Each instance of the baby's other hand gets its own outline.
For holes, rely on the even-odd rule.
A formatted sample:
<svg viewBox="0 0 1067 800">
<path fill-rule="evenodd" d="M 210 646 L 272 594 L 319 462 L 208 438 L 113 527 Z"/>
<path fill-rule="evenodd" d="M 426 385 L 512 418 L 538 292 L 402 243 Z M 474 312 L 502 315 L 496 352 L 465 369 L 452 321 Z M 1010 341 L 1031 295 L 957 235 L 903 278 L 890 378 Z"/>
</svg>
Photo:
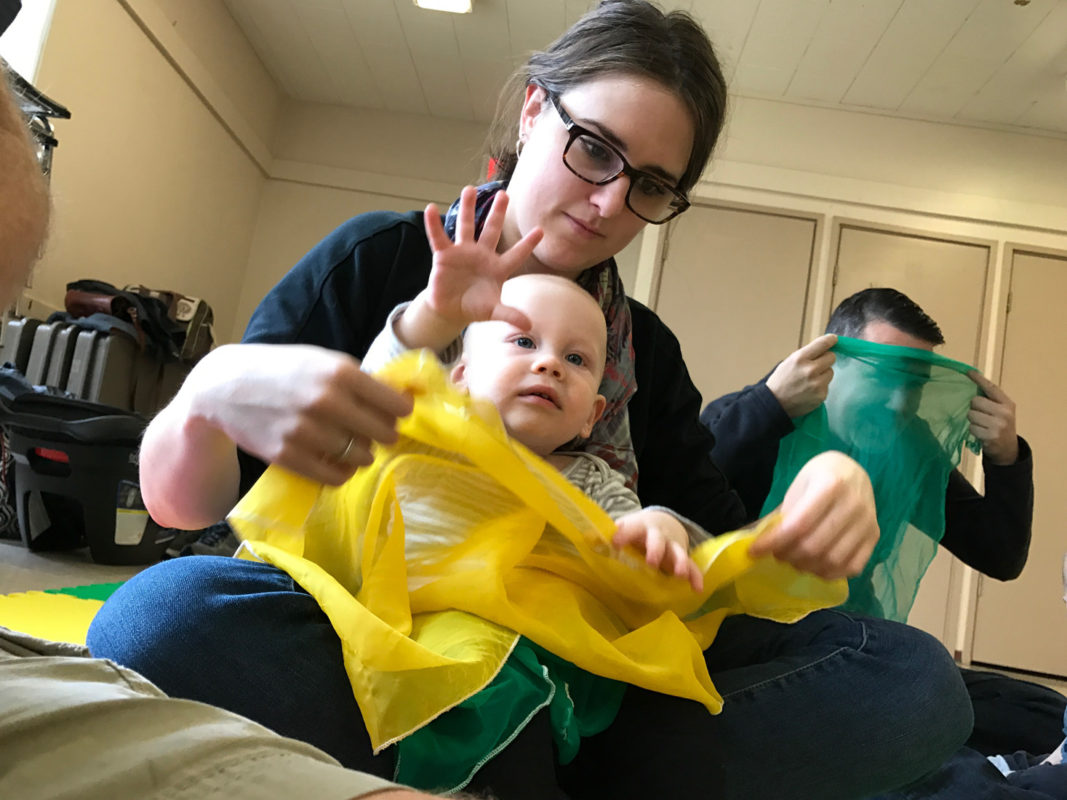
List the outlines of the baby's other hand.
<svg viewBox="0 0 1067 800">
<path fill-rule="evenodd" d="M 703 574 L 688 554 L 688 534 L 680 522 L 670 514 L 655 510 L 641 510 L 625 515 L 618 520 L 612 543 L 619 548 L 632 545 L 645 554 L 646 563 L 662 572 L 687 580 L 695 592 L 703 591 Z"/>
</svg>

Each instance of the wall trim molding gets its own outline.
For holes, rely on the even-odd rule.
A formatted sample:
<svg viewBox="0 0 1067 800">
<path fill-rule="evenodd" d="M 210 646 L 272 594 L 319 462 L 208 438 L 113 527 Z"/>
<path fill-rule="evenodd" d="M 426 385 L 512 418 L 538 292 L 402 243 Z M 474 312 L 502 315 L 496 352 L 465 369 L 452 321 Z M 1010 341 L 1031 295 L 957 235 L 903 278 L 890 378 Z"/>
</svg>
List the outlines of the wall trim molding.
<svg viewBox="0 0 1067 800">
<path fill-rule="evenodd" d="M 268 178 L 311 185 L 412 199 L 423 202 L 429 197 L 441 203 L 451 203 L 462 187 L 443 182 L 374 173 L 345 168 L 274 158 Z"/>
<path fill-rule="evenodd" d="M 211 113 L 266 177 L 270 177 L 273 158 L 269 148 L 196 55 L 184 42 L 154 0 L 119 0 L 120 4 Z"/>
<path fill-rule="evenodd" d="M 826 203 L 845 203 L 854 206 L 967 222 L 976 222 L 1013 229 L 1055 234 L 1067 234 L 1067 207 L 1015 201 L 998 198 L 836 176 L 778 167 L 720 159 L 714 160 L 694 191 L 695 197 L 706 200 L 721 199 L 721 189 L 734 189 L 768 193 L 776 198 L 791 197 Z"/>
</svg>

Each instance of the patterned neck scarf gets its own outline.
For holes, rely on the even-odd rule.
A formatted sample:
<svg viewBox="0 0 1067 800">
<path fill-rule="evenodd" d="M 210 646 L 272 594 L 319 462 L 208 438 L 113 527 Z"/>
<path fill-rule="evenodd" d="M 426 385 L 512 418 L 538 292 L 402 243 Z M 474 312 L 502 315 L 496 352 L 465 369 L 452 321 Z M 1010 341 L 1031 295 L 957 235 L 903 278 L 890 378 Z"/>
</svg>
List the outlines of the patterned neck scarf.
<svg viewBox="0 0 1067 800">
<path fill-rule="evenodd" d="M 581 450 L 603 458 L 613 469 L 622 474 L 629 488 L 636 491 L 638 474 L 637 465 L 630 434 L 627 406 L 629 400 L 636 391 L 635 360 L 632 338 L 632 321 L 624 287 L 619 276 L 614 259 L 610 258 L 585 270 L 577 277 L 576 282 L 593 296 L 603 311 L 607 327 L 607 358 L 600 391 L 608 401 L 605 410 L 587 440 L 576 439 L 563 448 Z M 507 185 L 498 180 L 478 187 L 475 214 L 476 233 L 480 233 L 495 194 Z M 454 240 L 459 208 L 458 198 L 447 211 L 444 221 L 444 228 L 449 237 Z"/>
</svg>

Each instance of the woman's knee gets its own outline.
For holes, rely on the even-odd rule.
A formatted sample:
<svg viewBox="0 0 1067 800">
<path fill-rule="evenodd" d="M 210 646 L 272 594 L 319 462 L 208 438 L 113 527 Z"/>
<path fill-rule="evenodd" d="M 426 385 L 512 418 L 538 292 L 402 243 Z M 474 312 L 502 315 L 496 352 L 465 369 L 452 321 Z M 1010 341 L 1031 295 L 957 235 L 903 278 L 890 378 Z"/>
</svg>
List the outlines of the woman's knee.
<svg viewBox="0 0 1067 800">
<path fill-rule="evenodd" d="M 138 574 L 125 583 L 108 599 L 92 621 L 87 636 L 87 644 L 93 657 L 107 658 L 147 674 L 154 672 L 150 667 L 160 662 L 178 664 L 193 656 L 208 639 L 230 636 L 230 625 L 240 623 L 226 619 L 240 608 L 233 601 L 238 597 L 279 590 L 292 583 L 288 576 L 268 565 L 234 559 L 205 556 L 195 556 L 164 561 Z"/>
</svg>

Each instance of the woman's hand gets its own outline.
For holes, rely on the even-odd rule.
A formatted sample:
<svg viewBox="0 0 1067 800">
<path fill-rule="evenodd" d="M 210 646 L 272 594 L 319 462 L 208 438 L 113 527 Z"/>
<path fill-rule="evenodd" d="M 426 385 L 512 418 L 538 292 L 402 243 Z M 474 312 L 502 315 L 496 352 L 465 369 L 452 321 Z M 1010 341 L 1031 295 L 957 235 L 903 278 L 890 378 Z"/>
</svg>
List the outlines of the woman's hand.
<svg viewBox="0 0 1067 800">
<path fill-rule="evenodd" d="M 863 570 L 878 540 L 879 534 L 872 486 L 865 471 L 852 459 L 841 453 L 830 451 L 812 458 L 801 470 L 790 486 L 782 503 L 783 524 L 758 537 L 748 552 L 754 557 L 770 555 L 799 569 L 826 579 L 833 579 L 857 575 Z"/>
<path fill-rule="evenodd" d="M 372 462 L 372 442 L 396 442 L 396 420 L 412 412 L 412 399 L 360 371 L 357 359 L 325 348 L 302 345 L 242 344 L 222 346 L 211 352 L 193 369 L 175 399 L 155 418 L 144 436 L 141 459 L 142 490 L 152 516 L 162 525 L 197 528 L 221 519 L 236 500 L 238 474 L 234 445 L 262 459 L 322 483 L 340 485 L 359 468 Z"/>
<path fill-rule="evenodd" d="M 542 237 L 541 228 L 535 228 L 505 252 L 498 252 L 508 201 L 506 192 L 498 191 L 479 235 L 475 236 L 475 212 L 476 190 L 468 185 L 461 193 L 454 243 L 446 235 L 436 205 L 427 205 L 424 217 L 425 230 L 433 253 L 433 265 L 427 288 L 420 293 L 397 322 L 396 334 L 407 347 L 428 347 L 438 352 L 456 338 L 468 324 L 478 321 L 493 320 L 505 321 L 524 328 L 530 325 L 526 315 L 500 301 L 502 283 L 523 266 Z"/>
<path fill-rule="evenodd" d="M 645 554 L 646 563 L 662 572 L 687 580 L 695 592 L 703 591 L 703 575 L 697 565 L 688 555 L 688 536 L 682 524 L 670 514 L 656 510 L 640 510 L 623 516 L 618 519 L 612 542 L 617 549 L 631 544 Z"/>
<path fill-rule="evenodd" d="M 371 442 L 393 443 L 397 440 L 396 420 L 412 412 L 412 399 L 361 371 L 358 360 L 344 353 L 314 346 L 249 344 L 216 349 L 211 355 L 210 375 L 198 377 L 195 385 L 202 391 L 191 406 L 192 413 L 225 433 L 234 443 L 251 454 L 322 483 L 338 485 L 347 480 L 358 467 L 372 463 Z"/>
</svg>

